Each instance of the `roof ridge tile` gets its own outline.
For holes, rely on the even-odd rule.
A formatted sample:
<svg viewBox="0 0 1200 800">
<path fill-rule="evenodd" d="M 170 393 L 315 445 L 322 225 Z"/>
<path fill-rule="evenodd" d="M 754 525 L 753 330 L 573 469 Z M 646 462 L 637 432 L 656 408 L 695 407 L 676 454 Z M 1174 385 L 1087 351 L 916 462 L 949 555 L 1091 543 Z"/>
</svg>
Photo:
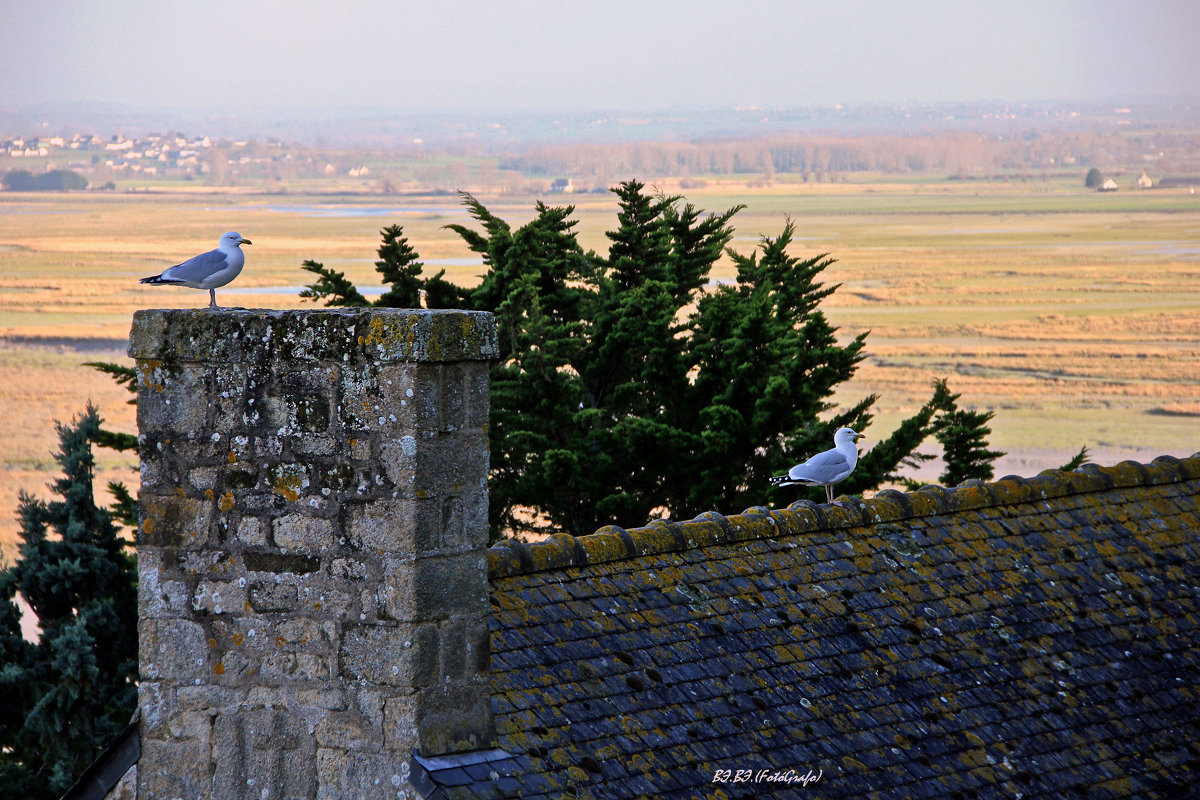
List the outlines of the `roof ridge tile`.
<svg viewBox="0 0 1200 800">
<path fill-rule="evenodd" d="M 912 492 L 883 490 L 869 500 L 846 496 L 832 504 L 799 500 L 780 510 L 756 505 L 730 517 L 710 510 L 689 521 L 655 520 L 640 528 L 627 529 L 611 524 L 583 537 L 559 532 L 536 544 L 508 539 L 488 549 L 488 576 L 494 579 L 529 573 L 614 562 L 643 556 L 702 548 L 714 545 L 768 539 L 789 535 L 825 533 L 840 541 L 844 530 L 878 524 L 1065 497 L 1126 487 L 1162 485 L 1200 478 L 1200 452 L 1184 459 L 1166 455 L 1155 458 L 1149 465 L 1127 460 L 1109 468 L 1088 462 L 1070 473 L 1057 469 L 1046 470 L 1033 477 L 1008 475 L 994 481 L 969 480 L 954 488 L 931 484 Z"/>
</svg>

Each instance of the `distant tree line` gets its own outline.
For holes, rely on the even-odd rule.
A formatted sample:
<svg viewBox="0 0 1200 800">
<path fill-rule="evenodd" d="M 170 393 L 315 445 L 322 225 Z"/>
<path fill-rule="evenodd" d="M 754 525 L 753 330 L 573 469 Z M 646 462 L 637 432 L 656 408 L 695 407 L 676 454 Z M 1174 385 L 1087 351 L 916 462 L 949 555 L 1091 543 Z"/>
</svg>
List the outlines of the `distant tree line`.
<svg viewBox="0 0 1200 800">
<path fill-rule="evenodd" d="M 957 131 L 915 137 L 875 135 L 849 136 L 780 136 L 732 140 L 700 140 L 684 142 L 637 142 L 613 144 L 563 144 L 534 147 L 500 160 L 500 168 L 535 175 L 574 176 L 603 183 L 611 176 L 631 173 L 652 176 L 688 176 L 759 174 L 769 178 L 775 173 L 800 174 L 819 181 L 840 173 L 873 172 L 893 175 L 941 169 L 951 174 L 982 171 L 990 173 L 1008 170 L 1057 169 L 1091 165 L 1130 165 L 1155 157 L 1158 170 L 1182 173 L 1200 170 L 1200 137 L 1194 134 L 1151 134 L 1127 136 L 1097 133 L 1050 135 L 1031 133 L 1021 137 L 997 138 L 971 132 Z"/>
<path fill-rule="evenodd" d="M 26 170 L 9 171 L 0 181 L 7 190 L 14 191 L 57 191 L 86 189 L 89 184 L 88 180 L 81 175 L 71 170 L 55 170 L 36 175 Z"/>
</svg>

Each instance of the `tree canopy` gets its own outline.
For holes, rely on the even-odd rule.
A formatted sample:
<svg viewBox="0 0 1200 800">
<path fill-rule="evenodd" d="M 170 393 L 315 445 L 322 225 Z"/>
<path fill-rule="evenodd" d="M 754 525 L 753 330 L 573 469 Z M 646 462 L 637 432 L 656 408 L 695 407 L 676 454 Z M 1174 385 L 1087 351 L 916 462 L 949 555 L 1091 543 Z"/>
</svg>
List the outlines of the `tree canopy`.
<svg viewBox="0 0 1200 800">
<path fill-rule="evenodd" d="M 80 174 L 70 170 L 54 170 L 36 175 L 26 170 L 16 170 L 6 174 L 0 181 L 8 189 L 14 191 L 53 191 L 78 190 L 87 188 L 89 182 Z"/>
<path fill-rule="evenodd" d="M 652 518 L 791 501 L 807 490 L 773 488 L 767 478 L 831 444 L 833 431 L 844 425 L 862 431 L 870 424 L 874 395 L 844 409 L 832 403 L 835 388 L 852 377 L 864 356 L 865 333 L 841 342 L 819 304 L 837 289 L 817 280 L 833 260 L 826 254 L 803 258 L 791 255 L 796 224 L 789 220 L 777 237 L 762 237 L 750 255 L 730 249 L 737 206 L 722 213 L 704 213 L 680 197 L 649 193 L 637 180 L 613 188 L 618 200 L 617 228 L 608 233 L 608 253 L 584 252 L 576 237 L 572 206 L 550 207 L 538 201 L 533 219 L 515 229 L 469 194 L 461 195 L 475 225 L 449 225 L 485 263 L 481 284 L 466 290 L 436 276 L 420 279 L 421 265 L 398 225 L 385 228 L 376 268 L 392 288 L 372 304 L 341 273 L 309 260 L 303 267 L 319 276 L 304 296 L 333 305 L 416 307 L 423 289 L 428 307 L 466 307 L 494 312 L 499 330 L 500 358 L 492 373 L 492 525 L 495 532 L 561 530 L 582 535 L 610 523 L 636 526 Z M 843 487 L 858 493 L 895 479 L 902 468 L 921 459 L 915 448 L 939 429 L 955 398 L 942 382 L 925 405 L 876 444 Z M 737 268 L 733 282 L 714 282 L 711 271 L 724 253 Z"/>
<path fill-rule="evenodd" d="M 0 797 L 59 798 L 98 754 L 102 745 L 129 722 L 137 701 L 137 611 L 135 566 L 108 511 L 94 505 L 92 443 L 102 423 L 95 409 L 89 406 L 85 414 L 70 425 L 58 425 L 61 449 L 55 456 L 65 474 L 51 486 L 58 498 L 48 503 L 23 494 L 20 501 L 21 539 L 17 561 L 0 572 L 0 695 Z M 23 639 L 15 597 L 19 593 L 35 615 L 41 636 L 36 643 Z"/>
</svg>

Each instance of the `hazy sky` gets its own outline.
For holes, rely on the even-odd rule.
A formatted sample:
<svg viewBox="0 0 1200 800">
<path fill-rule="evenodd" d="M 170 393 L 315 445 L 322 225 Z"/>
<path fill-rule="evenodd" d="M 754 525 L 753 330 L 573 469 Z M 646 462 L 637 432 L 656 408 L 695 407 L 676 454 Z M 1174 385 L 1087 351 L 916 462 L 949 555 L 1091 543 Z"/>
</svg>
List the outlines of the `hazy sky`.
<svg viewBox="0 0 1200 800">
<path fill-rule="evenodd" d="M 326 110 L 370 106 L 394 109 L 632 110 L 700 106 L 784 106 L 989 100 L 1081 100 L 1200 95 L 1200 1 L 1183 0 L 724 0 L 573 2 L 569 0 L 430 0 L 419 2 L 376 0 L 137 0 L 133 2 L 0 0 L 0 108 L 97 101 L 145 110 L 300 106 Z"/>
</svg>

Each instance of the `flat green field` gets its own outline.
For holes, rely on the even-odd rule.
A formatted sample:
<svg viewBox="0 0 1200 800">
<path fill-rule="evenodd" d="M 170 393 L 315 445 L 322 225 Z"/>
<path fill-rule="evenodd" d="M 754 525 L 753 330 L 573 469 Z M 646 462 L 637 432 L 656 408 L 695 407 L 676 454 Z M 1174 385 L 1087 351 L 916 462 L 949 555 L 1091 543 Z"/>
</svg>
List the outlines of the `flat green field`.
<svg viewBox="0 0 1200 800">
<path fill-rule="evenodd" d="M 992 445 L 1008 454 L 998 462 L 998 474 L 1031 474 L 1061 464 L 1085 444 L 1099 463 L 1194 453 L 1200 444 L 1200 198 L 1183 189 L 1097 193 L 1064 182 L 878 181 L 811 185 L 783 177 L 768 187 L 750 188 L 743 182 L 710 180 L 701 188 L 681 190 L 678 181 L 664 181 L 659 187 L 715 212 L 743 202 L 748 208 L 735 218 L 735 250 L 750 251 L 761 235 L 778 235 L 789 217 L 797 223 L 796 255 L 828 253 L 838 260 L 824 275 L 841 286 L 823 308 L 847 336 L 870 329 L 867 360 L 839 401 L 879 394 L 878 415 L 865 446 L 928 398 L 931 381 L 945 376 L 966 406 L 994 410 Z M 230 228 L 253 240 L 244 274 L 217 295 L 221 305 L 282 308 L 306 306 L 295 294 L 309 275 L 298 268 L 308 258 L 345 271 L 361 286 L 378 286 L 373 266 L 381 226 L 400 223 L 429 268 L 468 284 L 482 272 L 477 259 L 445 224 L 471 222 L 456 198 L 263 194 L 216 190 L 163 193 L 0 194 L 0 475 L 0 546 L 12 546 L 18 491 L 44 496 L 53 477 L 54 421 L 68 419 L 92 399 L 113 427 L 132 432 L 135 418 L 126 392 L 82 362 L 124 359 L 130 316 L 137 307 L 203 307 L 208 293 L 184 288 L 140 286 L 136 280 L 215 246 L 218 236 Z M 545 196 L 549 204 L 574 204 L 583 245 L 603 252 L 616 221 L 612 195 Z M 511 224 L 528 220 L 536 197 L 479 197 Z M 137 483 L 130 461 L 99 451 L 99 477 Z M 919 478 L 933 480 L 939 471 L 932 467 Z M 732 277 L 728 263 L 715 278 Z"/>
</svg>

